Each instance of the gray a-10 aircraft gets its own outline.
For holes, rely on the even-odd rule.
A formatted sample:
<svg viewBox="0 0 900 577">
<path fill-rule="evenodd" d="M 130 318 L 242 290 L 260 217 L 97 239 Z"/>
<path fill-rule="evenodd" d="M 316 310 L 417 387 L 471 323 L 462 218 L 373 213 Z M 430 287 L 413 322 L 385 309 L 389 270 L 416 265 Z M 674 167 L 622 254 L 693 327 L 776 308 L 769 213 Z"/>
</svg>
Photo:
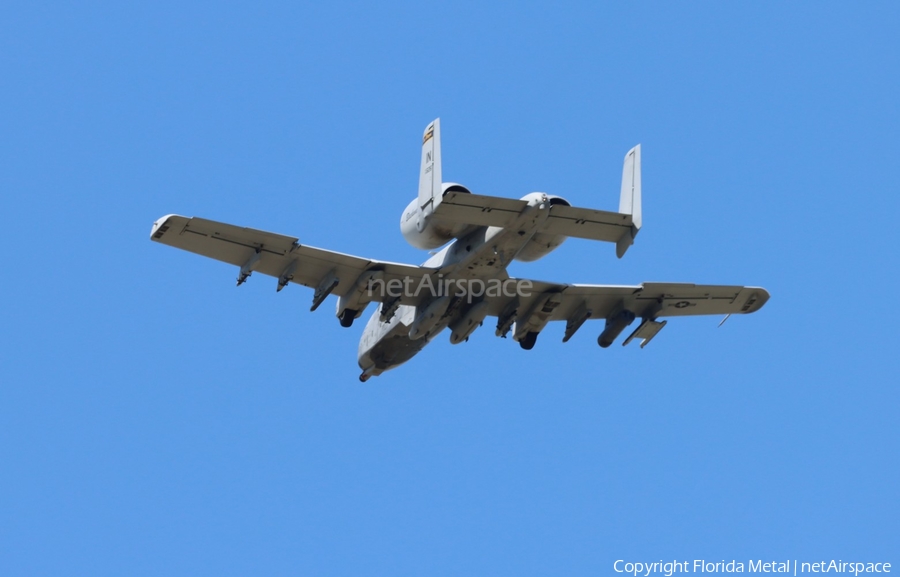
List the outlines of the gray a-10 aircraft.
<svg viewBox="0 0 900 577">
<path fill-rule="evenodd" d="M 277 278 L 278 292 L 291 282 L 315 289 L 311 310 L 315 310 L 331 293 L 338 297 L 336 313 L 341 325 L 348 328 L 371 302 L 381 303 L 364 328 L 357 354 L 363 382 L 411 359 L 447 326 L 452 344 L 463 342 L 490 316 L 497 318 L 495 335 L 504 337 L 510 332 L 523 349 L 532 349 L 541 330 L 551 321 L 565 321 L 564 343 L 589 319 L 604 319 L 605 326 L 598 338 L 600 347 L 607 347 L 638 317 L 641 321 L 622 345 L 640 338 L 642 348 L 667 324 L 660 317 L 744 313 L 759 311 L 769 298 L 767 290 L 757 287 L 702 285 L 675 283 L 647 283 L 637 286 L 562 284 L 510 278 L 506 270 L 512 260 L 535 261 L 559 247 L 568 236 L 616 243 L 616 254 L 621 259 L 641 228 L 641 150 L 638 144 L 625 155 L 619 213 L 574 207 L 562 197 L 535 192 L 518 200 L 474 194 L 460 184 L 441 182 L 440 124 L 438 119 L 427 126 L 423 138 L 418 195 L 403 211 L 400 222 L 401 233 L 412 246 L 429 251 L 447 245 L 420 266 L 373 260 L 302 245 L 297 238 L 207 220 L 167 214 L 152 225 L 151 240 L 239 266 L 238 286 L 255 271 Z"/>
</svg>

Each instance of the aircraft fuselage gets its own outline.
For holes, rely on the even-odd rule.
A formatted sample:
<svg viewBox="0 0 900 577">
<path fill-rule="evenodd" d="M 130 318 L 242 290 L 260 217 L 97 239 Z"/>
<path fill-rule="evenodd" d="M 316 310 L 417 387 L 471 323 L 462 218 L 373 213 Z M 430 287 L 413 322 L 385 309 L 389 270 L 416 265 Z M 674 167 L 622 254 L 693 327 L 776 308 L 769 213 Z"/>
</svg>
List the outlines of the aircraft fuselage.
<svg viewBox="0 0 900 577">
<path fill-rule="evenodd" d="M 533 239 L 549 214 L 550 197 L 543 193 L 532 193 L 522 198 L 529 203 L 511 227 L 479 227 L 464 236 L 453 241 L 427 260 L 422 266 L 439 270 L 439 278 L 452 286 L 456 279 L 502 280 L 508 277 L 506 270 L 509 265 Z M 410 331 L 418 316 L 428 305 L 417 307 L 402 304 L 387 322 L 382 322 L 380 306 L 369 319 L 361 337 L 358 350 L 358 362 L 365 378 L 376 376 L 409 360 L 425 347 L 437 334 L 468 310 L 466 306 L 454 307 L 453 299 L 447 299 L 447 307 L 438 313 L 441 317 L 427 333 L 417 338 L 411 338 Z M 409 219 L 409 210 L 416 210 L 412 202 L 400 221 Z M 553 243 L 549 250 L 555 249 L 559 243 Z M 436 293 L 435 299 L 442 297 Z"/>
</svg>

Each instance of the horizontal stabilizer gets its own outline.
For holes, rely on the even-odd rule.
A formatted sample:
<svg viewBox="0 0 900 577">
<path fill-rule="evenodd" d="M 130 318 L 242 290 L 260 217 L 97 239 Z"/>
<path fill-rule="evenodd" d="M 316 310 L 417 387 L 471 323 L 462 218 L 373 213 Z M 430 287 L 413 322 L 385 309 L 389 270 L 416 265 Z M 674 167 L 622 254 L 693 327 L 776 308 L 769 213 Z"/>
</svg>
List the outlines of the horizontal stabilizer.
<svg viewBox="0 0 900 577">
<path fill-rule="evenodd" d="M 612 212 L 555 204 L 549 207 L 550 213 L 539 232 L 551 235 L 555 235 L 616 243 L 617 256 L 621 258 L 632 244 L 641 226 L 641 148 L 638 144 L 625 155 L 619 212 Z M 512 225 L 520 214 L 528 207 L 528 201 L 473 194 L 457 191 L 449 191 L 436 201 L 424 200 L 427 181 L 425 148 L 423 148 L 423 175 L 420 181 L 420 203 L 424 211 L 427 204 L 435 221 L 453 225 L 492 226 L 504 228 Z M 426 130 L 426 139 L 435 139 L 439 133 L 439 126 L 436 122 Z M 431 129 L 435 129 L 433 137 L 428 135 Z"/>
<path fill-rule="evenodd" d="M 550 207 L 550 214 L 540 232 L 549 234 L 611 242 L 616 242 L 625 235 L 630 235 L 633 228 L 632 215 L 569 206 L 558 204 Z M 485 226 L 507 227 L 512 225 L 520 213 L 528 207 L 527 201 L 458 192 L 449 192 L 445 196 L 433 215 L 435 219 L 446 223 Z"/>
<path fill-rule="evenodd" d="M 561 205 L 556 205 L 551 207 L 551 213 L 542 232 L 592 240 L 615 242 L 625 234 L 629 234 L 632 228 L 632 215 Z"/>
<path fill-rule="evenodd" d="M 433 215 L 434 219 L 444 223 L 480 226 L 489 226 L 506 227 L 511 225 L 522 211 L 528 206 L 527 201 L 481 195 L 463 192 L 448 192 L 445 196 Z"/>
</svg>

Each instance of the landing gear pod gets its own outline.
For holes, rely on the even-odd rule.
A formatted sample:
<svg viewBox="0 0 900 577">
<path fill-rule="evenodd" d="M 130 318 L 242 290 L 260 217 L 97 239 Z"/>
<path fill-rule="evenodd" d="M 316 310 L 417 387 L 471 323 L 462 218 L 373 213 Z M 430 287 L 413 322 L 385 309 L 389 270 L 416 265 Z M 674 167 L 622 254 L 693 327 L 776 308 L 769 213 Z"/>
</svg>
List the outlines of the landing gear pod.
<svg viewBox="0 0 900 577">
<path fill-rule="evenodd" d="M 456 321 L 450 326 L 451 330 L 451 335 L 450 340 L 451 344 L 458 344 L 464 341 L 479 327 L 486 316 L 488 311 L 487 303 L 483 301 L 473 305 Z"/>
<path fill-rule="evenodd" d="M 445 295 L 434 300 L 420 313 L 416 317 L 411 326 L 408 335 L 411 340 L 416 340 L 423 337 L 436 327 L 449 306 L 451 297 L 449 295 Z"/>
<path fill-rule="evenodd" d="M 354 285 L 353 289 L 339 298 L 337 303 L 336 314 L 340 321 L 342 327 L 350 327 L 355 319 L 359 317 L 368 305 L 370 300 L 370 295 L 366 293 L 370 288 L 372 282 L 383 278 L 383 272 L 380 270 L 367 270 L 360 275 Z M 338 283 L 332 282 L 333 286 L 328 291 L 332 290 Z M 317 290 L 323 290 L 323 285 L 320 286 Z"/>
<path fill-rule="evenodd" d="M 536 342 L 539 332 L 531 331 L 525 334 L 519 341 L 520 347 L 525 350 L 531 350 L 535 346 Z"/>
<path fill-rule="evenodd" d="M 635 314 L 627 310 L 623 310 L 607 319 L 605 328 L 598 338 L 598 343 L 600 347 L 605 348 L 609 347 L 626 327 L 630 325 L 635 320 Z"/>
</svg>

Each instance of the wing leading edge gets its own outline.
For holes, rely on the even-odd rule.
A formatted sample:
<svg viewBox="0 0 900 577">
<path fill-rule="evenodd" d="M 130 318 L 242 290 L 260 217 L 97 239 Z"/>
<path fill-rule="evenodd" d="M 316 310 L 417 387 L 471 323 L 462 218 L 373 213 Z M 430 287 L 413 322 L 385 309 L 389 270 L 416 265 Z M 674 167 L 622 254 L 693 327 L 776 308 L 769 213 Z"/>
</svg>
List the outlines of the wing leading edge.
<svg viewBox="0 0 900 577">
<path fill-rule="evenodd" d="M 514 333 L 514 338 L 521 343 L 526 342 L 531 333 L 534 339 L 549 321 L 567 321 L 564 343 L 589 319 L 604 319 L 607 325 L 600 339 L 602 346 L 609 346 L 622 331 L 636 319 L 640 319 L 639 325 L 623 344 L 627 344 L 634 338 L 644 338 L 644 346 L 667 323 L 657 318 L 684 316 L 746 314 L 759 310 L 769 299 L 769 294 L 764 288 L 727 285 L 702 285 L 682 283 L 647 283 L 631 286 L 563 284 L 529 281 L 531 287 L 526 297 L 524 291 L 517 296 L 486 297 L 488 315 L 498 317 L 497 334 L 502 337 L 511 329 Z"/>
<path fill-rule="evenodd" d="M 151 229 L 151 240 L 240 267 L 238 285 L 255 271 L 279 279 L 278 291 L 291 282 L 315 289 L 314 308 L 330 293 L 345 298 L 373 278 L 382 279 L 386 282 L 395 279 L 419 279 L 436 270 L 419 266 L 368 259 L 300 244 L 297 238 L 195 217 L 191 218 L 175 215 L 167 215 L 156 221 Z M 376 293 L 366 300 L 381 301 L 384 295 Z"/>
<path fill-rule="evenodd" d="M 476 303 L 485 314 L 498 318 L 496 334 L 503 337 L 512 329 L 516 341 L 530 349 L 539 332 L 551 321 L 566 321 L 564 343 L 589 319 L 605 319 L 606 325 L 599 339 L 601 346 L 609 346 L 624 329 L 640 318 L 640 323 L 623 344 L 639 337 L 645 346 L 667 322 L 662 317 L 745 314 L 759 310 L 769 299 L 769 294 L 764 288 L 729 285 L 701 285 L 682 283 L 649 283 L 621 286 L 548 283 L 506 277 L 503 286 L 527 286 L 527 290 L 494 294 L 489 291 Z M 382 291 L 389 281 L 418 283 L 440 274 L 439 269 L 369 259 L 303 245 L 294 237 L 197 218 L 168 215 L 153 223 L 151 240 L 218 260 L 239 267 L 238 285 L 255 272 L 278 278 L 277 291 L 292 282 L 315 289 L 312 310 L 316 309 L 330 293 L 339 297 L 338 316 L 345 322 L 357 317 L 369 301 L 418 306 L 432 302 L 426 291 L 393 299 Z M 377 279 L 384 283 L 369 283 Z"/>
</svg>

